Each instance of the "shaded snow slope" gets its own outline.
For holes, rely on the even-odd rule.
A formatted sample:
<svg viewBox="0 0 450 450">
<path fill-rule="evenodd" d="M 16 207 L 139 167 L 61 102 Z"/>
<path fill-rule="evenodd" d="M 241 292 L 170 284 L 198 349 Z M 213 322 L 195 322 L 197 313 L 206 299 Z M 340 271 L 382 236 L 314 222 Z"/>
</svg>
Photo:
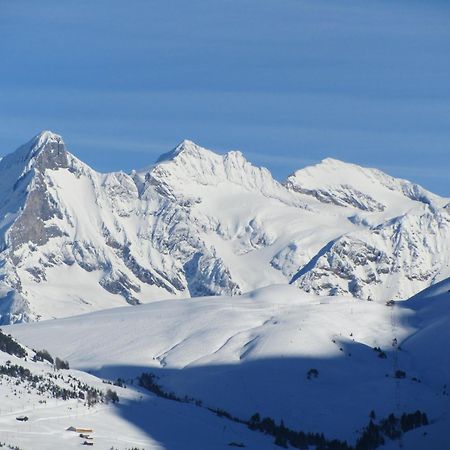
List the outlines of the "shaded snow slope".
<svg viewBox="0 0 450 450">
<path fill-rule="evenodd" d="M 323 295 L 347 295 L 384 302 L 389 299 L 404 299 L 435 282 L 450 275 L 450 253 L 446 244 L 450 236 L 449 202 L 410 182 L 393 178 L 379 171 L 331 160 L 296 172 L 283 183 L 276 181 L 267 169 L 253 166 L 238 150 L 220 155 L 186 140 L 146 169 L 126 174 L 121 172 L 100 174 L 69 153 L 61 137 L 50 132 L 44 132 L 0 161 L 0 324 L 60 317 L 127 304 L 134 305 L 156 300 L 211 295 L 236 295 L 276 283 L 293 284 L 305 291 Z"/>
<path fill-rule="evenodd" d="M 354 441 L 358 430 L 366 424 L 371 410 L 379 417 L 420 409 L 426 412 L 432 421 L 424 436 L 421 432 L 406 437 L 409 449 L 439 448 L 446 440 L 445 427 L 449 425 L 448 396 L 442 386 L 449 381 L 450 372 L 447 366 L 441 368 L 439 362 L 425 359 L 419 347 L 410 344 L 411 340 L 435 326 L 437 318 L 418 326 L 419 313 L 406 303 L 392 307 L 374 302 L 360 302 L 351 297 L 322 297 L 304 294 L 293 286 L 272 286 L 237 297 L 214 297 L 153 303 L 132 308 L 120 308 L 59 320 L 12 326 L 7 329 L 25 342 L 31 342 L 61 353 L 73 366 L 110 379 L 136 376 L 143 372 L 153 372 L 164 387 L 182 397 L 186 395 L 203 401 L 205 406 L 222 409 L 245 419 L 256 412 L 278 420 L 283 419 L 288 426 L 306 431 L 323 432 L 328 436 Z M 397 370 L 405 371 L 405 378 L 399 379 L 394 376 Z M 307 377 L 311 368 L 318 371 L 318 377 Z M 446 334 L 434 337 L 442 346 Z M 434 371 L 439 375 L 432 377 L 428 373 Z"/>
<path fill-rule="evenodd" d="M 414 305 L 420 308 L 434 308 L 438 302 L 440 302 L 445 305 L 447 300 L 449 299 L 450 289 L 450 278 L 447 278 L 424 290 L 420 292 L 410 299 L 407 304 L 410 305 Z"/>
<path fill-rule="evenodd" d="M 413 324 L 416 330 L 404 343 L 405 350 L 417 354 L 425 369 L 424 376 L 426 380 L 440 386 L 443 391 L 450 393 L 450 355 L 447 349 L 450 339 L 450 279 L 446 279 L 426 289 L 401 305 L 415 311 Z"/>
</svg>

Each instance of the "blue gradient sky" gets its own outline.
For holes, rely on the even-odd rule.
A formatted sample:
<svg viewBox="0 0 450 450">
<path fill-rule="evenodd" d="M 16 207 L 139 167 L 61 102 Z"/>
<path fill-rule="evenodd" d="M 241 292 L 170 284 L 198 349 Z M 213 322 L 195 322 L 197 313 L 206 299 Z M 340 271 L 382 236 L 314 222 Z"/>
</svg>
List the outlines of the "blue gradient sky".
<svg viewBox="0 0 450 450">
<path fill-rule="evenodd" d="M 280 180 L 296 168 L 314 163 L 328 156 L 382 169 L 395 176 L 407 177 L 442 195 L 450 196 L 450 1 L 257 0 L 187 1 L 175 0 L 74 0 L 0 0 L 0 154 L 8 153 L 42 129 L 50 129 L 63 135 L 72 152 L 101 172 L 146 166 L 185 137 L 220 152 L 240 148 L 253 163 L 268 166 Z"/>
</svg>

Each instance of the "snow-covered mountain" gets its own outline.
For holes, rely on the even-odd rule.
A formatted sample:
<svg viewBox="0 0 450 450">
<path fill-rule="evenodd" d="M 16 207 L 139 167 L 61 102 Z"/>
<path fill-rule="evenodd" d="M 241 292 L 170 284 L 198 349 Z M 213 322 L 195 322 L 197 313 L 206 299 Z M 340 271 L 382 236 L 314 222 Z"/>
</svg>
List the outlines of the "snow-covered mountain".
<svg viewBox="0 0 450 450">
<path fill-rule="evenodd" d="M 267 169 L 255 167 L 236 150 L 221 156 L 186 140 L 148 168 L 130 173 L 98 173 L 69 153 L 61 137 L 51 132 L 44 132 L 0 161 L 0 322 L 4 323 L 65 316 L 127 304 L 132 305 L 161 299 L 215 295 L 235 295 L 275 283 L 294 284 L 305 291 L 325 295 L 350 294 L 356 297 L 384 302 L 388 299 L 404 299 L 450 274 L 450 252 L 446 244 L 450 237 L 449 199 L 441 198 L 410 182 L 393 178 L 379 171 L 328 159 L 315 166 L 299 170 L 282 183 L 275 180 Z"/>
</svg>

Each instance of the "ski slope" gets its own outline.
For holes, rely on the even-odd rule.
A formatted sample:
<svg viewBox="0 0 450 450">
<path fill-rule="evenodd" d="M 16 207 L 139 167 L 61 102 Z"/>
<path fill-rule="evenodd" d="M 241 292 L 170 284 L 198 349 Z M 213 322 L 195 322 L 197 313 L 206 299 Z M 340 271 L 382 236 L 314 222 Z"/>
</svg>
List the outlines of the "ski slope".
<svg viewBox="0 0 450 450">
<path fill-rule="evenodd" d="M 143 372 L 153 372 L 165 389 L 200 400 L 208 407 L 220 408 L 246 420 L 255 412 L 284 422 L 289 426 L 315 432 L 323 432 L 330 437 L 354 441 L 359 430 L 366 425 L 370 411 L 374 410 L 378 417 L 420 409 L 426 411 L 432 422 L 425 433 L 419 429 L 404 436 L 409 449 L 437 448 L 447 440 L 444 430 L 449 424 L 449 396 L 443 386 L 450 383 L 450 366 L 442 350 L 446 348 L 448 333 L 447 319 L 450 303 L 445 303 L 447 283 L 433 291 L 442 294 L 429 299 L 430 293 L 393 306 L 356 300 L 351 297 L 320 297 L 303 293 L 293 286 L 278 285 L 251 292 L 240 297 L 218 297 L 165 301 L 132 307 L 118 308 L 69 318 L 8 327 L 8 331 L 25 343 L 56 352 L 70 361 L 71 366 L 111 380 L 121 377 L 131 380 Z M 442 311 L 431 315 L 432 301 L 441 301 Z M 393 376 L 398 368 L 405 372 L 405 378 L 400 380 Z M 318 371 L 318 378 L 308 379 L 308 371 L 313 368 Z M 386 358 L 380 358 L 374 346 L 386 353 Z"/>
<path fill-rule="evenodd" d="M 201 448 L 227 449 L 232 442 L 245 442 L 248 449 L 274 449 L 271 440 L 264 436 L 250 431 L 245 426 L 234 423 L 227 423 L 213 414 L 196 406 L 163 400 L 133 385 L 124 388 L 104 383 L 102 379 L 78 370 L 56 370 L 47 362 L 33 362 L 31 358 L 34 352 L 28 349 L 28 356 L 24 359 L 0 351 L 0 368 L 9 365 L 19 365 L 36 376 L 43 377 L 44 383 L 56 383 L 61 387 L 71 389 L 79 381 L 104 392 L 110 387 L 119 395 L 119 403 L 98 403 L 92 406 L 87 406 L 85 400 L 55 398 L 52 394 L 52 387 L 48 387 L 43 393 L 37 390 L 34 382 L 28 382 L 6 375 L 0 375 L 0 448 L 4 444 L 27 450 L 45 450 L 78 449 L 85 442 L 93 442 L 95 448 L 124 450 L 134 448 L 149 450 L 174 449 L 182 450 L 186 449 L 195 450 Z M 68 429 L 72 427 L 93 430 L 92 432 L 75 432 Z M 20 421 L 16 418 L 27 416 L 28 421 Z M 90 440 L 79 435 L 89 436 Z"/>
</svg>

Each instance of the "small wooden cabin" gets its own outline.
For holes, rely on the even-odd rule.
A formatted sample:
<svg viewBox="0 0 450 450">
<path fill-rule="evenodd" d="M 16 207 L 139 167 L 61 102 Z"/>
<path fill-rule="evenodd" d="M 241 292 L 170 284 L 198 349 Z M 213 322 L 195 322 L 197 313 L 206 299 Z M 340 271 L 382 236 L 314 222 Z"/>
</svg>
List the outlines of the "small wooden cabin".
<svg viewBox="0 0 450 450">
<path fill-rule="evenodd" d="M 82 434 L 89 434 L 94 432 L 94 430 L 93 429 L 85 428 L 79 428 L 71 426 L 68 429 L 67 427 L 67 431 L 71 431 Z"/>
</svg>

